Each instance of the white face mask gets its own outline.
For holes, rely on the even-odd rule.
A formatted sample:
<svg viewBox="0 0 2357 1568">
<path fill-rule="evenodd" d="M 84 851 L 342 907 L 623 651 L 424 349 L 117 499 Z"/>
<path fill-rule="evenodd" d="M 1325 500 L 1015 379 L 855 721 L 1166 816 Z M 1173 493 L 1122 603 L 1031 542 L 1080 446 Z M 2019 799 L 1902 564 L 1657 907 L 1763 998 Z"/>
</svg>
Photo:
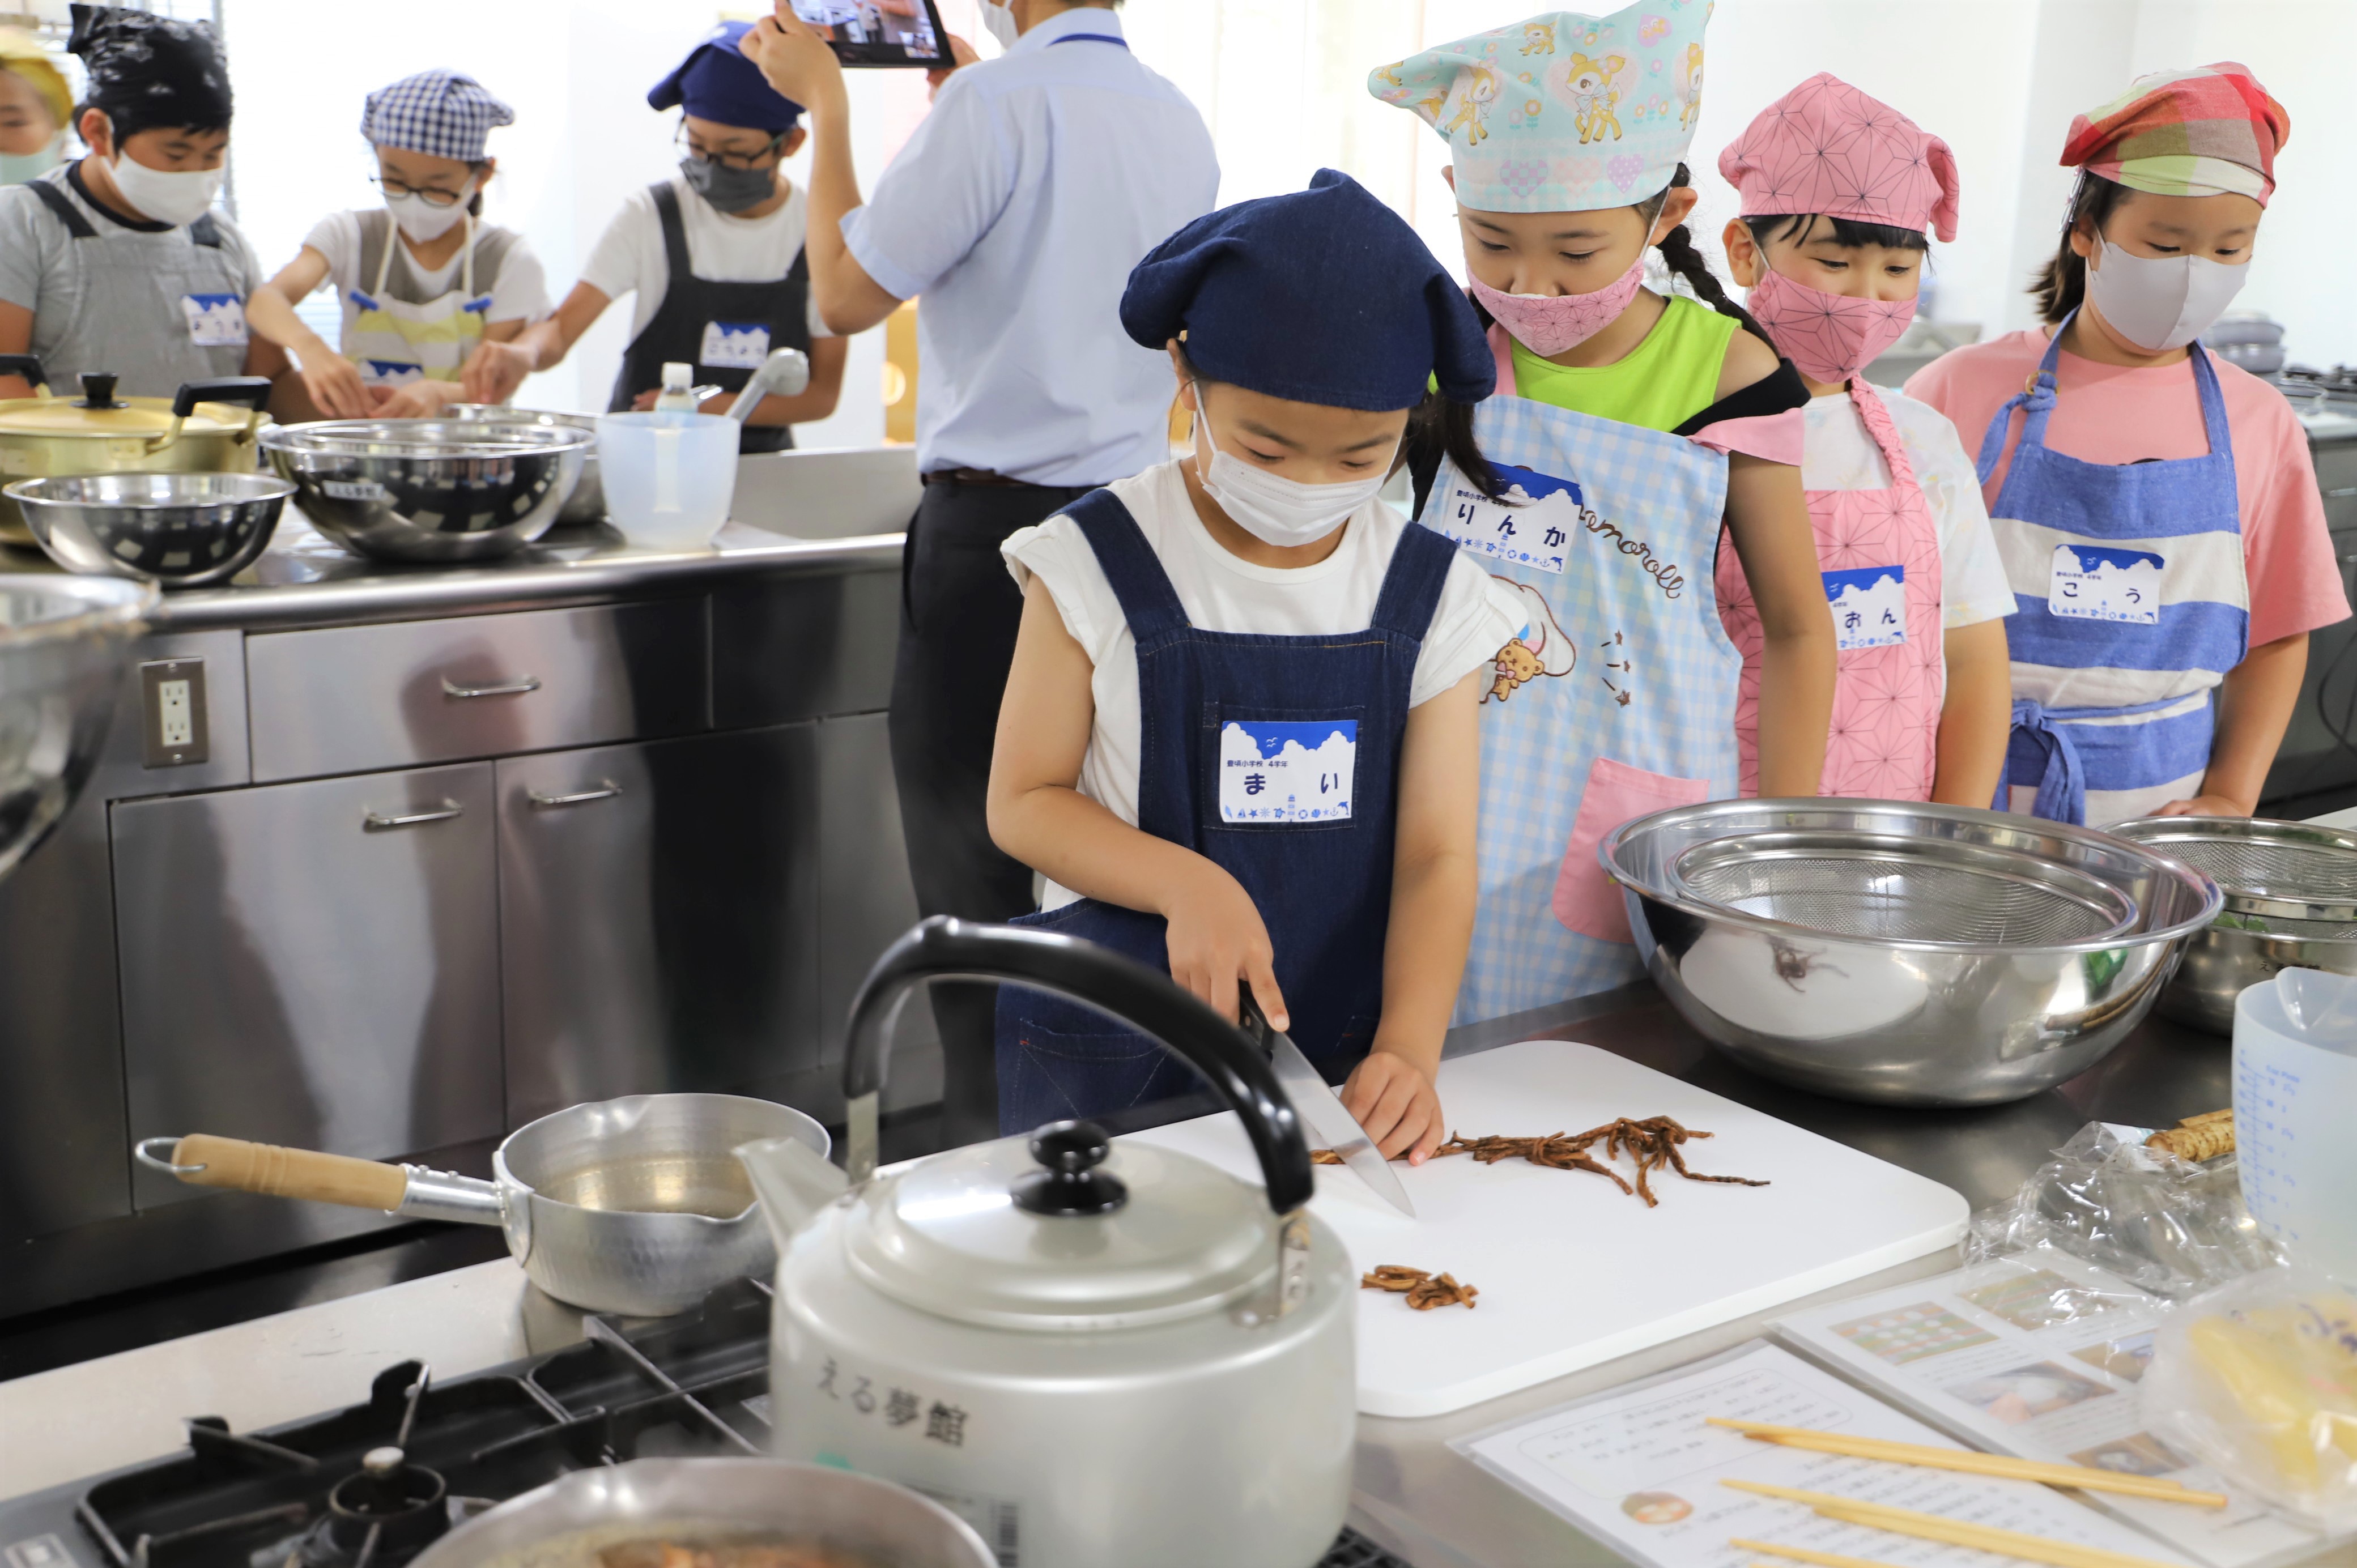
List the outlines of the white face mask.
<svg viewBox="0 0 2357 1568">
<path fill-rule="evenodd" d="M 415 243 L 424 244 L 439 238 L 468 216 L 467 205 L 476 188 L 471 180 L 457 200 L 447 206 L 435 205 L 415 193 L 384 193 L 384 204 L 404 234 Z"/>
<path fill-rule="evenodd" d="M 175 227 L 189 225 L 210 209 L 223 183 L 223 168 L 198 171 L 169 171 L 154 169 L 120 152 L 107 166 L 124 200 L 148 219 Z"/>
<path fill-rule="evenodd" d="M 1356 510 L 1377 495 L 1388 477 L 1388 465 L 1381 465 L 1364 479 L 1326 484 L 1307 484 L 1259 468 L 1221 449 L 1211 438 L 1202 413 L 1203 393 L 1198 383 L 1195 462 L 1203 487 L 1231 520 L 1265 543 L 1280 547 L 1305 545 L 1324 538 L 1344 524 Z M 1202 456 L 1206 443 L 1211 448 L 1208 466 Z"/>
<path fill-rule="evenodd" d="M 1011 5 L 994 0 L 981 0 L 982 19 L 985 28 L 1003 49 L 1013 47 L 1019 35 L 1019 30 Z"/>
<path fill-rule="evenodd" d="M 2106 322 L 2130 341 L 2152 353 L 2184 347 L 2214 323 L 2243 286 L 2248 275 L 2247 264 L 2230 265 L 2197 256 L 2140 257 L 2106 240 L 2101 242 L 2101 266 L 2089 266 L 2086 295 Z"/>
</svg>

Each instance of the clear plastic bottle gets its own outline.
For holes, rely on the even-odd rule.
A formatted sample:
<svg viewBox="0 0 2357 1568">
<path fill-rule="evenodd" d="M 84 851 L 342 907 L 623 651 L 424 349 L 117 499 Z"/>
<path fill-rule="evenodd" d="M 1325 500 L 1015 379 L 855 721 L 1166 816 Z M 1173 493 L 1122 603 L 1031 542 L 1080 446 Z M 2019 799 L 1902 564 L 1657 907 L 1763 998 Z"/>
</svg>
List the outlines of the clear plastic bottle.
<svg viewBox="0 0 2357 1568">
<path fill-rule="evenodd" d="M 665 362 L 662 370 L 662 388 L 653 407 L 656 412 L 675 413 L 696 413 L 699 407 L 693 388 L 694 365 L 681 362 Z"/>
</svg>

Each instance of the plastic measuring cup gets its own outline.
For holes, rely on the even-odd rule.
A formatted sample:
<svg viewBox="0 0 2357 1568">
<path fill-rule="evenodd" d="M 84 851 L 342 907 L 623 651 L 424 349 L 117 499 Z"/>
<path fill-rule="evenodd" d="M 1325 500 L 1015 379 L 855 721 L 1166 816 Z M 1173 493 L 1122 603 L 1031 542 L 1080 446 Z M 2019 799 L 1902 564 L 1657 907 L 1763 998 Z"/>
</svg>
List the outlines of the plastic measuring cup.
<svg viewBox="0 0 2357 1568">
<path fill-rule="evenodd" d="M 2270 981 L 2244 988 L 2236 1003 L 2233 1072 L 2237 1167 L 2245 1205 L 2261 1229 L 2280 1240 L 2298 1262 L 2357 1285 L 2357 1138 L 2351 1134 L 2351 1108 L 2357 1105 L 2357 977 L 2287 969 Z M 2286 1006 L 2287 982 L 2297 1009 Z"/>
<path fill-rule="evenodd" d="M 737 473 L 739 424 L 726 417 L 691 413 L 632 412 L 601 415 L 597 422 L 598 457 L 608 518 L 634 543 L 664 548 L 705 547 L 729 515 Z"/>
</svg>

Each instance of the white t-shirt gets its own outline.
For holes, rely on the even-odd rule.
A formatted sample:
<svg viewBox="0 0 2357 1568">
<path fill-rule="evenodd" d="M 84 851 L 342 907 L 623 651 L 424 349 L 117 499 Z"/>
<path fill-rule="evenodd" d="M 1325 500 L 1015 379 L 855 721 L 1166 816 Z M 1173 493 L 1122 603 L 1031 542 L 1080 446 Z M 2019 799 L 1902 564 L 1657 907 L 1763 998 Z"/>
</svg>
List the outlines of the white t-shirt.
<svg viewBox="0 0 2357 1568">
<path fill-rule="evenodd" d="M 1938 411 L 1895 390 L 1878 386 L 1936 523 L 1941 560 L 1943 628 L 1951 629 L 2011 616 L 2017 607 L 1974 469 L 1953 424 Z M 1891 484 L 1888 467 L 1846 392 L 1813 397 L 1806 406 L 1803 476 L 1806 489 L 1885 489 Z"/>
<path fill-rule="evenodd" d="M 551 309 L 543 264 L 520 235 L 511 238 L 496 275 L 486 277 L 479 264 L 473 283 L 478 293 L 489 293 L 491 302 L 486 319 L 490 325 L 519 320 L 530 325 L 546 316 Z M 328 274 L 320 287 L 333 289 L 341 303 L 347 329 L 358 314 L 350 293 L 372 288 L 375 279 L 360 275 L 362 244 L 359 212 L 346 209 L 327 215 L 306 237 L 302 244 L 319 252 L 328 263 Z M 428 299 L 462 287 L 463 247 L 440 268 L 425 267 L 404 242 L 403 263 Z"/>
<path fill-rule="evenodd" d="M 1169 578 L 1189 622 L 1202 630 L 1307 637 L 1367 628 L 1399 538 L 1411 524 L 1387 503 L 1373 499 L 1354 513 L 1334 554 L 1314 566 L 1286 569 L 1245 563 L 1214 541 L 1194 512 L 1178 461 L 1174 460 L 1106 487 L 1128 508 Z M 1047 586 L 1069 631 L 1092 661 L 1093 727 L 1078 789 L 1129 825 L 1136 825 L 1141 723 L 1135 644 L 1118 600 L 1077 521 L 1061 513 L 1009 535 L 1001 551 L 1019 585 L 1036 573 Z M 1492 596 L 1491 579 L 1468 553 L 1455 552 L 1411 681 L 1410 706 L 1420 705 L 1491 662 L 1521 626 L 1521 615 Z M 1077 897 L 1050 882 L 1042 907 L 1057 908 Z"/>
<path fill-rule="evenodd" d="M 777 210 L 754 220 L 719 212 L 675 175 L 668 181 L 679 204 L 692 273 L 713 282 L 769 282 L 782 279 L 803 247 L 807 225 L 806 193 L 795 186 Z M 669 286 L 669 270 L 660 220 L 651 189 L 644 187 L 630 194 L 591 253 L 578 279 L 615 300 L 635 291 L 631 336 L 634 340 L 658 311 Z M 812 338 L 832 336 L 821 318 L 813 292 L 808 305 L 807 320 Z"/>
</svg>

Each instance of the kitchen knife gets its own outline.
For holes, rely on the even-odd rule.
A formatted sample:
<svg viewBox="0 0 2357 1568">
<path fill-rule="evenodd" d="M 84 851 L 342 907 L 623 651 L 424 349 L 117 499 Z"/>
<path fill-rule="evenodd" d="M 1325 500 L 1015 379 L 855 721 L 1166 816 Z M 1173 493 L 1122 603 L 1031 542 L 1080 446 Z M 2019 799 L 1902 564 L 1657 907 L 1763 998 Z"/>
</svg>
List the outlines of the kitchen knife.
<svg viewBox="0 0 2357 1568">
<path fill-rule="evenodd" d="M 1240 1004 L 1244 1024 L 1267 1053 L 1279 1083 L 1308 1125 L 1373 1191 L 1410 1219 L 1417 1214 L 1399 1178 L 1340 1099 L 1287 1034 L 1274 1029 L 1246 986 L 1240 990 Z"/>
</svg>

